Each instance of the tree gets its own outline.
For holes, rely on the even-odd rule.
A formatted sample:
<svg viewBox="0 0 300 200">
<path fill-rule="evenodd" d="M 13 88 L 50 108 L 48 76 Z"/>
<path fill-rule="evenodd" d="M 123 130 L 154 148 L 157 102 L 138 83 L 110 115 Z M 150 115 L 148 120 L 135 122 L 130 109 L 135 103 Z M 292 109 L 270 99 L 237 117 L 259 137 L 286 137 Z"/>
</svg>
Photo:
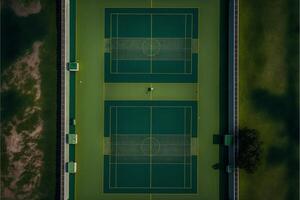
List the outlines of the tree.
<svg viewBox="0 0 300 200">
<path fill-rule="evenodd" d="M 257 169 L 259 165 L 261 160 L 262 148 L 262 143 L 259 138 L 259 133 L 258 131 L 254 129 L 250 129 L 246 127 L 245 128 L 241 128 L 239 131 L 239 135 L 238 142 L 239 148 L 238 155 L 237 164 L 240 169 L 244 169 L 246 172 L 250 173 L 254 173 Z"/>
</svg>

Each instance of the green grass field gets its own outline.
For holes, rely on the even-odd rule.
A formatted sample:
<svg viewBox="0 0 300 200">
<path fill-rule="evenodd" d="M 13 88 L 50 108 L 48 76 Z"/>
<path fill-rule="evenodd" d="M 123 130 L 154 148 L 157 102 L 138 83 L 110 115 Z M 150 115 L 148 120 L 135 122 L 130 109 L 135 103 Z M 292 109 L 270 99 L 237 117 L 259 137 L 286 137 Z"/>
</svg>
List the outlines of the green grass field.
<svg viewBox="0 0 300 200">
<path fill-rule="evenodd" d="M 240 126 L 243 127 L 255 128 L 260 132 L 264 151 L 261 165 L 256 173 L 249 175 L 241 171 L 240 182 L 240 200 L 262 199 L 283 200 L 287 199 L 291 200 L 295 200 L 299 199 L 299 135 L 299 118 L 298 114 L 299 108 L 299 73 L 298 69 L 299 61 L 299 51 L 298 47 L 299 41 L 299 16 L 299 2 L 294 0 L 256 1 L 240 0 L 240 94 L 239 98 L 240 106 Z"/>
<path fill-rule="evenodd" d="M 78 170 L 75 176 L 75 198 L 80 200 L 87 199 L 93 200 L 100 199 L 108 200 L 113 199 L 128 199 L 132 200 L 153 199 L 176 199 L 180 200 L 185 199 L 218 199 L 222 198 L 221 193 L 223 189 L 220 183 L 220 171 L 212 168 L 214 165 L 219 163 L 219 146 L 213 144 L 213 135 L 223 133 L 224 130 L 220 128 L 221 120 L 220 106 L 221 102 L 220 93 L 220 66 L 224 66 L 220 60 L 220 1 L 216 0 L 203 2 L 194 0 L 185 1 L 131 0 L 133 1 L 113 0 L 100 1 L 92 0 L 78 0 L 77 5 L 76 52 L 77 56 L 76 60 L 80 63 L 80 70 L 76 75 L 76 132 L 78 135 L 78 143 L 76 146 L 76 161 L 78 165 Z M 122 84 L 123 89 L 118 85 L 104 83 L 104 8 L 108 7 L 140 8 L 163 7 L 176 7 L 199 8 L 199 31 L 198 50 L 199 54 L 198 63 L 198 84 L 184 85 L 176 84 L 184 90 L 186 88 L 194 88 L 198 92 L 196 95 L 186 94 L 176 95 L 176 91 L 170 92 L 171 85 L 165 85 L 163 92 L 156 97 L 152 96 L 153 100 L 173 98 L 198 101 L 198 152 L 197 194 L 156 194 L 142 193 L 138 194 L 130 193 L 123 194 L 103 193 L 104 163 L 104 100 L 118 99 L 139 100 L 143 99 L 138 90 L 139 87 L 144 87 L 143 84 Z M 117 88 L 120 92 L 112 93 L 110 91 Z M 157 87 L 163 87 L 159 83 Z M 136 92 L 132 90 L 136 88 Z"/>
</svg>

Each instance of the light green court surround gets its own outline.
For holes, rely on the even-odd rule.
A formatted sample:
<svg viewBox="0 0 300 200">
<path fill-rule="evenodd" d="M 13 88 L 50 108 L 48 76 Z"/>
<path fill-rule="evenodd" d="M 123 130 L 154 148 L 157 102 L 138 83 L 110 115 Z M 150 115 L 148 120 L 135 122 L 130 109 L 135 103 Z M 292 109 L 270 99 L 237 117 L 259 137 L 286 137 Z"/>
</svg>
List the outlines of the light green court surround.
<svg viewBox="0 0 300 200">
<path fill-rule="evenodd" d="M 221 67 L 225 65 L 221 63 L 220 15 L 221 9 L 221 0 L 200 1 L 196 0 L 151 0 L 132 0 L 128 1 L 122 0 L 77 0 L 76 59 L 80 66 L 80 70 L 76 74 L 76 132 L 78 136 L 78 142 L 75 147 L 77 168 L 75 176 L 75 199 L 80 200 L 181 200 L 215 200 L 222 199 L 221 195 L 223 186 L 220 181 L 220 170 L 212 168 L 220 162 L 220 150 L 218 145 L 213 144 L 213 135 L 224 131 L 220 129 L 221 119 L 220 106 L 223 102 L 220 96 L 220 75 Z M 198 130 L 196 143 L 198 148 L 192 150 L 198 155 L 197 164 L 197 192 L 193 194 L 148 194 L 142 193 L 138 194 L 130 193 L 119 194 L 109 193 L 104 193 L 104 156 L 108 151 L 103 144 L 109 142 L 104 139 L 104 100 L 120 100 L 165 100 L 198 101 Z M 198 21 L 198 45 L 193 45 L 198 48 L 198 63 L 197 83 L 186 83 L 182 84 L 176 83 L 104 83 L 105 78 L 104 67 L 105 43 L 105 29 L 104 22 L 105 8 L 198 8 L 199 12 Z M 147 87 L 153 87 L 154 91 L 148 96 L 144 95 Z"/>
</svg>

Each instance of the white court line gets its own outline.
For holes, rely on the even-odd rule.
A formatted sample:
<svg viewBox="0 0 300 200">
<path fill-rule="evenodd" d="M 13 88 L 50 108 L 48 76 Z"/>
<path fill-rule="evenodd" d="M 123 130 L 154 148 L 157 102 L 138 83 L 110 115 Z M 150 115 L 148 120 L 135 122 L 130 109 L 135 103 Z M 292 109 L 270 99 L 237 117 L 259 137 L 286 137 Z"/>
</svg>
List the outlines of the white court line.
<svg viewBox="0 0 300 200">
<path fill-rule="evenodd" d="M 118 157 L 127 157 L 131 156 L 138 157 L 149 157 L 142 154 L 118 154 Z M 167 155 L 155 155 L 155 157 L 180 157 L 184 155 L 182 154 L 171 154 Z M 149 156 L 150 158 L 150 155 Z"/>
<path fill-rule="evenodd" d="M 185 36 L 184 49 L 185 49 L 184 54 L 184 73 L 186 73 L 186 53 L 187 55 L 186 48 L 186 40 L 187 36 L 186 38 L 186 32 L 187 20 L 187 16 L 185 16 Z"/>
<path fill-rule="evenodd" d="M 190 112 L 191 112 L 190 118 L 191 116 L 190 121 L 190 141 L 192 141 L 192 137 L 193 131 L 192 133 L 193 128 L 193 124 L 192 111 L 193 111 L 191 108 Z M 190 163 L 190 187 L 192 187 L 192 156 L 191 154 Z"/>
<path fill-rule="evenodd" d="M 177 15 L 180 16 L 188 15 L 189 16 L 193 16 L 193 14 L 191 13 L 148 13 L 150 12 L 146 13 L 121 13 L 115 12 L 110 14 L 115 15 L 128 15 L 126 16 L 135 15 L 152 15 L 150 14 L 158 16 L 160 15 L 173 16 L 175 15 L 176 17 Z"/>
<path fill-rule="evenodd" d="M 118 110 L 116 107 L 116 111 L 114 112 L 116 112 L 115 116 L 116 120 L 115 118 L 116 121 L 115 128 L 116 133 L 114 134 L 115 136 L 115 141 L 117 145 L 117 141 L 118 125 Z M 115 162 L 118 163 L 118 151 L 117 146 L 116 144 L 115 151 Z M 116 164 L 115 167 L 115 186 L 117 186 L 117 165 L 119 164 Z"/>
<path fill-rule="evenodd" d="M 152 61 L 153 63 L 152 58 L 152 47 L 153 49 L 152 44 L 153 41 L 152 36 L 153 33 L 152 32 L 153 21 L 152 20 L 153 16 L 151 13 L 150 18 L 150 73 L 151 75 L 153 71 L 152 66 L 153 68 L 152 63 L 153 65 Z"/>
<path fill-rule="evenodd" d="M 158 164 L 161 165 L 191 165 L 188 163 L 185 164 L 181 163 L 159 163 L 153 162 L 154 165 Z M 124 165 L 122 164 L 127 165 L 144 165 L 149 164 L 149 162 L 147 163 L 136 163 L 132 162 L 132 163 L 119 162 L 119 164 Z M 118 164 L 113 162 L 109 164 L 112 164 L 110 165 L 116 164 Z"/>
<path fill-rule="evenodd" d="M 192 109 L 192 106 L 147 106 L 141 105 L 143 106 L 112 106 L 110 107 L 117 108 L 142 108 L 140 107 L 147 108 L 151 107 L 158 108 L 188 108 Z"/>
<path fill-rule="evenodd" d="M 120 41 L 121 40 L 128 40 L 132 39 L 135 40 L 150 39 L 146 37 L 121 37 Z M 158 38 L 154 38 L 160 40 L 164 39 L 169 40 L 184 40 L 184 38 L 180 37 L 169 37 L 171 38 L 165 37 L 156 37 Z M 188 37 L 186 38 L 191 40 L 194 38 L 190 37 Z M 111 39 L 117 39 L 117 37 L 111 37 Z"/>
<path fill-rule="evenodd" d="M 184 168 L 183 166 L 184 170 L 184 187 L 187 185 L 185 184 L 186 182 L 186 167 L 185 162 L 186 162 L 185 147 L 186 149 L 185 145 L 186 141 L 184 139 L 183 142 L 184 140 L 184 145 L 183 149 L 184 153 Z M 184 108 L 184 134 L 186 134 L 186 108 Z"/>
<path fill-rule="evenodd" d="M 111 160 L 111 155 L 109 155 L 109 181 L 108 179 L 109 183 L 109 189 L 111 186 L 111 180 L 110 182 L 111 178 L 111 169 L 112 171 L 110 163 L 111 164 L 112 163 Z M 112 137 L 111 131 L 112 125 L 112 119 L 111 114 L 112 112 L 111 111 L 112 107 L 108 108 L 110 109 L 110 114 L 109 112 L 110 116 L 110 120 L 109 135 L 111 139 Z M 112 146 L 109 148 L 111 148 L 111 152 L 114 152 L 112 150 Z"/>
<path fill-rule="evenodd" d="M 150 146 L 149 144 L 150 150 L 150 167 L 149 165 L 150 171 L 150 190 L 152 187 L 152 128 L 153 124 L 152 123 L 152 119 L 153 115 L 152 114 L 153 109 L 154 108 L 150 107 Z"/>
<path fill-rule="evenodd" d="M 136 72 L 132 73 L 128 72 L 124 72 L 114 73 L 114 72 L 110 74 L 126 74 L 133 75 L 137 75 L 146 74 L 144 75 L 154 74 L 169 75 L 189 75 L 193 73 L 172 73 L 168 72 L 164 73 L 144 73 L 140 72 L 142 73 Z"/>
<path fill-rule="evenodd" d="M 112 38 L 113 40 L 112 33 L 112 13 L 110 13 L 110 68 L 109 66 L 110 70 L 110 73 L 112 73 Z"/>
<path fill-rule="evenodd" d="M 112 187 L 109 189 L 149 189 L 151 188 L 149 187 L 141 187 L 143 186 L 139 187 L 134 186 L 132 187 Z M 192 189 L 192 187 L 152 187 L 151 189 Z"/>
<path fill-rule="evenodd" d="M 118 39 L 119 41 L 119 15 L 117 15 L 117 23 L 116 21 L 117 25 L 117 28 L 116 26 L 117 32 L 117 50 L 116 55 L 117 59 L 116 62 L 116 71 L 118 74 L 119 71 L 118 66 L 119 62 L 118 59 L 119 55 L 118 57 L 119 53 L 119 47 L 118 49 L 119 44 Z"/>
<path fill-rule="evenodd" d="M 190 145 L 180 144 L 166 144 L 160 143 L 160 146 L 188 146 Z M 140 144 L 133 144 L 127 143 L 123 143 L 121 144 L 117 144 L 119 146 L 140 146 Z M 112 146 L 115 146 L 116 144 L 112 144 Z M 123 136 L 118 136 L 121 137 Z"/>
</svg>

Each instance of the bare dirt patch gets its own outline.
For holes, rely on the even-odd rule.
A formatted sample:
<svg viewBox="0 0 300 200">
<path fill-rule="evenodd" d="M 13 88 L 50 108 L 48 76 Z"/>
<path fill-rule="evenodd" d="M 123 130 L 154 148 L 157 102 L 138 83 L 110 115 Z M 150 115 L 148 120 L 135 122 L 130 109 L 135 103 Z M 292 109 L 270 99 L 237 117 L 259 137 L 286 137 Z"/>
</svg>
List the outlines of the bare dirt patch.
<svg viewBox="0 0 300 200">
<path fill-rule="evenodd" d="M 42 42 L 36 41 L 33 45 L 31 51 L 29 51 L 22 57 L 17 60 L 17 62 L 10 66 L 7 70 L 3 72 L 3 80 L 6 80 L 2 84 L 1 91 L 6 91 L 15 88 L 23 94 L 35 95 L 34 98 L 36 101 L 40 99 L 41 95 L 41 77 L 39 69 L 40 61 L 41 63 L 40 56 L 40 50 L 43 44 Z"/>
<path fill-rule="evenodd" d="M 39 148 L 38 144 L 43 134 L 44 128 L 44 123 L 41 117 L 41 113 L 42 109 L 40 105 L 40 100 L 42 93 L 41 89 L 40 60 L 40 52 L 43 42 L 37 41 L 33 43 L 31 50 L 29 50 L 13 64 L 4 71 L 2 75 L 3 81 L 1 85 L 1 92 L 6 91 L 15 90 L 23 96 L 28 95 L 32 96 L 32 102 L 18 115 L 13 116 L 11 120 L 1 125 L 3 132 L 3 143 L 4 141 L 2 152 L 4 152 L 8 162 L 6 166 L 5 173 L 1 177 L 1 196 L 5 199 L 39 199 L 39 194 L 34 191 L 39 187 L 44 165 L 44 152 Z M 36 121 L 31 120 L 33 116 L 38 116 Z M 25 124 L 27 126 L 21 126 Z"/>
</svg>

